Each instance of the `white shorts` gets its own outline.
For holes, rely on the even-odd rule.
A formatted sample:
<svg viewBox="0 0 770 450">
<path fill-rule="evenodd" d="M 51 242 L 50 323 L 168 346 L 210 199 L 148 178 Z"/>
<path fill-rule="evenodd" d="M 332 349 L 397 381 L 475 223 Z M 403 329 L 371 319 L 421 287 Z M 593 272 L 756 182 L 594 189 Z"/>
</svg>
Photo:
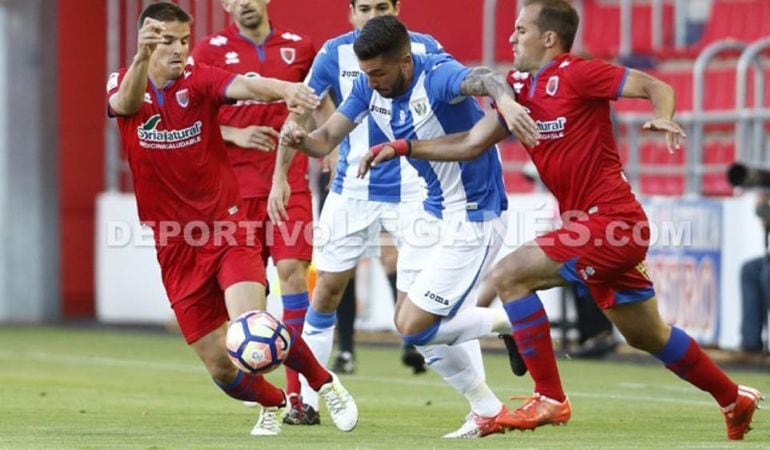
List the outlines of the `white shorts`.
<svg viewBox="0 0 770 450">
<path fill-rule="evenodd" d="M 422 201 L 410 201 L 399 203 L 389 203 L 348 198 L 331 191 L 326 199 L 314 237 L 314 245 L 316 252 L 314 259 L 318 269 L 327 272 L 342 272 L 354 268 L 360 259 L 366 257 L 378 257 L 380 253 L 379 232 L 384 229 L 392 236 L 399 252 L 397 266 L 397 280 L 404 278 L 402 271 L 417 270 L 421 266 L 416 266 L 415 251 L 413 239 L 403 239 L 402 231 L 414 228 L 414 220 L 422 217 L 423 211 Z"/>
<path fill-rule="evenodd" d="M 463 305 L 472 303 L 466 301 L 472 292 L 481 282 L 495 260 L 504 240 L 506 224 L 502 217 L 483 222 L 469 222 L 463 219 L 441 221 L 441 235 L 438 243 L 424 249 L 419 259 L 423 269 L 417 275 L 407 292 L 412 302 L 425 311 L 440 316 L 453 316 Z"/>
</svg>

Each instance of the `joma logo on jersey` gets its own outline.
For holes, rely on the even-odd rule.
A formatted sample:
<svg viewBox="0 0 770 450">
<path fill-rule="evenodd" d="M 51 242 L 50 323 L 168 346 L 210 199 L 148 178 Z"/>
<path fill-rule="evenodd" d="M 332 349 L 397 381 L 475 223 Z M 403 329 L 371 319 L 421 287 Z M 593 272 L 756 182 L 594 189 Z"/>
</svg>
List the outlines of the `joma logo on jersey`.
<svg viewBox="0 0 770 450">
<path fill-rule="evenodd" d="M 437 302 L 445 306 L 449 306 L 449 301 L 443 297 L 440 296 L 431 292 L 432 291 L 426 291 L 424 295 L 425 297 Z"/>
<path fill-rule="evenodd" d="M 340 75 L 344 78 L 356 78 L 358 77 L 360 73 L 359 71 L 352 70 L 343 70 Z"/>
<path fill-rule="evenodd" d="M 145 148 L 154 149 L 175 149 L 185 147 L 201 141 L 202 121 L 197 121 L 191 126 L 186 128 L 175 130 L 159 130 L 158 127 L 162 119 L 160 114 L 155 114 L 149 118 L 141 125 L 137 129 L 137 133 L 140 145 Z"/>
<path fill-rule="evenodd" d="M 373 112 L 383 115 L 389 116 L 391 115 L 391 111 L 385 108 L 378 106 L 374 105 L 370 105 L 370 111 Z"/>
</svg>

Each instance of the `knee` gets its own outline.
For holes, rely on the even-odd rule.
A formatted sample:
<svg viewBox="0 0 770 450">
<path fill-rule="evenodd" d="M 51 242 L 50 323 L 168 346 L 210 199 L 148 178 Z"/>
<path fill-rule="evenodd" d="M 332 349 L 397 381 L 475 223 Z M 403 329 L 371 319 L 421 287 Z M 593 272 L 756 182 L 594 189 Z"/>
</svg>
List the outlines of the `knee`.
<svg viewBox="0 0 770 450">
<path fill-rule="evenodd" d="M 348 282 L 336 277 L 324 276 L 322 273 L 318 278 L 314 292 L 312 302 L 317 311 L 324 312 L 330 312 L 335 310 L 339 303 L 346 287 Z"/>
<path fill-rule="evenodd" d="M 418 346 L 424 346 L 430 344 L 434 338 L 440 325 L 440 321 L 437 321 L 427 327 L 423 324 L 420 324 L 415 321 L 397 321 L 396 325 L 403 342 L 409 345 Z"/>
<path fill-rule="evenodd" d="M 645 330 L 637 330 L 623 334 L 628 344 L 632 347 L 650 353 L 658 353 L 664 350 L 670 335 L 670 328 L 666 328 L 652 332 Z"/>
<path fill-rule="evenodd" d="M 307 270 L 305 261 L 293 260 L 285 260 L 278 263 L 277 268 L 278 275 L 282 284 L 287 288 L 294 292 L 304 292 L 307 288 Z"/>
<path fill-rule="evenodd" d="M 523 276 L 520 270 L 514 265 L 509 264 L 504 266 L 497 266 L 492 269 L 488 275 L 488 279 L 492 284 L 498 295 L 502 299 L 507 299 L 518 298 L 532 292 L 531 286 Z"/>
</svg>

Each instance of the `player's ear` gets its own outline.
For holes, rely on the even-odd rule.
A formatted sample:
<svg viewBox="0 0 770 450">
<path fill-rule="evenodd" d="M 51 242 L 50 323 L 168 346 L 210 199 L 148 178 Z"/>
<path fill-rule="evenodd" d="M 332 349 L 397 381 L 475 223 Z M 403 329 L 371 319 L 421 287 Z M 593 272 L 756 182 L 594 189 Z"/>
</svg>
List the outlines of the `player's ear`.
<svg viewBox="0 0 770 450">
<path fill-rule="evenodd" d="M 232 11 L 231 4 L 231 0 L 220 0 L 223 8 L 227 13 L 231 13 Z"/>
<path fill-rule="evenodd" d="M 543 33 L 544 40 L 544 44 L 546 48 L 551 48 L 556 46 L 557 44 L 558 37 L 556 33 L 557 32 L 551 31 L 550 30 Z"/>
<path fill-rule="evenodd" d="M 394 15 L 397 16 L 399 15 L 400 11 L 400 1 L 396 1 L 395 3 L 394 10 Z"/>
</svg>

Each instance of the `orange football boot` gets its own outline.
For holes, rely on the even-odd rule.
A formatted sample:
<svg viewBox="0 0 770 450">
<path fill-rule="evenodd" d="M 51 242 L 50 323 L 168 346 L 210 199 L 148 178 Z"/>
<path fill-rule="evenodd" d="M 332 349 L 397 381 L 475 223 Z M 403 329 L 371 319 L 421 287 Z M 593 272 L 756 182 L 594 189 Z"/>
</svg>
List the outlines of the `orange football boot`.
<svg viewBox="0 0 770 450">
<path fill-rule="evenodd" d="M 499 415 L 495 421 L 503 427 L 522 430 L 533 430 L 537 427 L 548 424 L 557 425 L 566 424 L 570 418 L 571 414 L 571 405 L 567 398 L 562 402 L 549 398 L 535 392 L 531 397 L 522 397 L 516 396 L 511 398 L 519 398 L 526 399 L 523 405 L 514 411 Z"/>
<path fill-rule="evenodd" d="M 765 399 L 759 391 L 750 387 L 742 386 L 738 386 L 738 396 L 736 402 L 722 409 L 725 419 L 728 439 L 733 440 L 741 440 L 747 432 L 751 429 L 750 426 L 755 410 L 759 408 L 759 400 Z"/>
</svg>

